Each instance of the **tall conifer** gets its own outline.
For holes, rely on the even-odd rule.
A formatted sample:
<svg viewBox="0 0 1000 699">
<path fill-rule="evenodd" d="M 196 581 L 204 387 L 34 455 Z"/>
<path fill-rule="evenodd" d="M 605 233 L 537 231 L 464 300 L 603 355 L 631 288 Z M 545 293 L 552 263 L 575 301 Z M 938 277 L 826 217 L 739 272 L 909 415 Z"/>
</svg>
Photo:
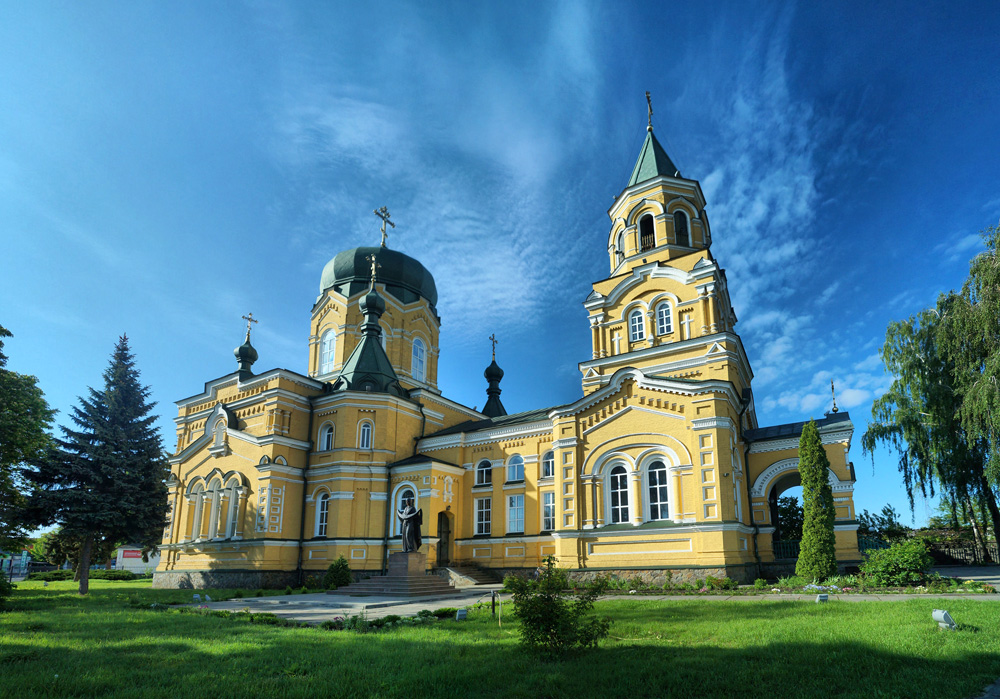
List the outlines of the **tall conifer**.
<svg viewBox="0 0 1000 699">
<path fill-rule="evenodd" d="M 64 438 L 25 474 L 36 487 L 29 500 L 29 515 L 39 524 L 59 523 L 63 534 L 80 542 L 80 595 L 88 592 L 91 554 L 100 544 L 136 543 L 153 552 L 159 544 L 166 521 L 167 499 L 165 479 L 169 473 L 154 417 L 150 413 L 155 404 L 148 401 L 150 390 L 139 383 L 139 374 L 126 336 L 121 336 L 104 376 L 104 391 L 89 389 L 89 398 L 80 398 L 80 406 L 73 409 L 72 419 L 78 429 L 62 428 Z"/>
<path fill-rule="evenodd" d="M 815 421 L 811 420 L 803 429 L 799 445 L 799 470 L 803 492 L 803 529 L 799 556 L 796 566 L 796 575 L 812 580 L 820 581 L 835 574 L 837 570 L 835 551 L 834 521 L 835 513 L 832 492 L 828 479 L 829 463 Z"/>
</svg>

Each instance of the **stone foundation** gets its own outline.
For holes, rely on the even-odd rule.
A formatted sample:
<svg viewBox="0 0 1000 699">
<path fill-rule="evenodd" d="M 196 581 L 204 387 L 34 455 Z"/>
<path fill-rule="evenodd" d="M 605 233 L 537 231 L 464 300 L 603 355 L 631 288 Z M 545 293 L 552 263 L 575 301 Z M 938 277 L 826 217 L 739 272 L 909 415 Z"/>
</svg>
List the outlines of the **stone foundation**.
<svg viewBox="0 0 1000 699">
<path fill-rule="evenodd" d="M 696 580 L 703 580 L 709 576 L 721 579 L 728 577 L 740 584 L 750 584 L 756 578 L 757 566 L 752 565 L 696 568 L 692 567 L 655 569 L 578 569 L 569 571 L 570 578 L 584 583 L 589 582 L 600 576 L 608 576 L 626 580 L 636 580 L 648 586 L 661 587 L 668 583 L 675 586 L 686 583 L 694 584 Z"/>
<path fill-rule="evenodd" d="M 282 589 L 288 586 L 300 587 L 298 572 L 293 571 L 227 570 L 195 570 L 191 571 L 176 571 L 154 572 L 152 585 L 153 589 L 200 589 L 223 588 L 261 589 Z"/>
</svg>

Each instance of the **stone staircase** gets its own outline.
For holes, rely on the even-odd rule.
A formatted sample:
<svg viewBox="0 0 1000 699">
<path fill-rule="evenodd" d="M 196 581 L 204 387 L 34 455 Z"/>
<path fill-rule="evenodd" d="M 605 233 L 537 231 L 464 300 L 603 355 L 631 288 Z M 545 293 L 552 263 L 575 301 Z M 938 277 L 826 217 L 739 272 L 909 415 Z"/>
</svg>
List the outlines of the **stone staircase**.
<svg viewBox="0 0 1000 699">
<path fill-rule="evenodd" d="M 374 576 L 328 592 L 326 594 L 360 596 L 386 596 L 407 598 L 414 597 L 452 597 L 461 596 L 460 592 L 446 580 L 437 575 L 427 575 L 426 570 L 426 554 L 414 553 L 394 553 L 389 556 L 387 575 Z"/>
<path fill-rule="evenodd" d="M 470 587 L 476 585 L 498 584 L 502 582 L 494 572 L 474 566 L 445 566 L 437 570 L 442 578 L 447 577 L 454 586 L 459 588 Z"/>
</svg>

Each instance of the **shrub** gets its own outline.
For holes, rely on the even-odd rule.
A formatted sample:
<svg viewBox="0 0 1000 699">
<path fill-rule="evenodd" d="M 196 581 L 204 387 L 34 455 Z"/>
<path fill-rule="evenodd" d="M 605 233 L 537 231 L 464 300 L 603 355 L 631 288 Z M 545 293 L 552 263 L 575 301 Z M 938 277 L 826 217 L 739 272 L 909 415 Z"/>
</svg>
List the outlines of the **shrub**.
<svg viewBox="0 0 1000 699">
<path fill-rule="evenodd" d="M 753 583 L 753 587 L 757 590 L 763 590 L 767 588 L 767 583 L 765 579 L 761 578 L 757 578 Z"/>
<path fill-rule="evenodd" d="M 306 594 L 310 591 L 309 590 L 304 584 L 300 589 L 300 594 Z"/>
<path fill-rule="evenodd" d="M 244 596 L 242 590 L 236 590 L 234 594 L 234 598 L 243 598 Z"/>
<path fill-rule="evenodd" d="M 713 590 L 732 590 L 737 588 L 737 583 L 727 576 L 722 579 L 717 578 L 713 576 L 708 576 L 706 579 L 706 586 Z"/>
<path fill-rule="evenodd" d="M 255 593 L 254 597 L 262 597 L 264 596 L 264 592 L 262 589 L 258 589 Z"/>
<path fill-rule="evenodd" d="M 286 595 L 292 595 L 293 591 L 291 587 L 290 586 L 286 586 L 284 593 Z"/>
<path fill-rule="evenodd" d="M 327 571 L 322 580 L 322 587 L 329 590 L 334 590 L 349 585 L 352 581 L 350 565 L 344 556 L 340 556 L 337 560 L 331 563 Z"/>
<path fill-rule="evenodd" d="M 898 542 L 886 549 L 870 552 L 867 559 L 861 566 L 861 573 L 873 583 L 880 586 L 901 586 L 922 581 L 927 570 L 933 565 L 933 561 L 921 539 L 914 538 Z"/>
<path fill-rule="evenodd" d="M 304 586 L 309 589 L 320 589 L 322 585 L 322 576 L 316 575 L 306 575 L 304 581 Z"/>
<path fill-rule="evenodd" d="M 16 586 L 8 580 L 8 578 L 0 571 L 0 609 L 4 609 L 7 598 L 9 598 Z"/>
<path fill-rule="evenodd" d="M 71 570 L 58 569 L 50 571 L 29 573 L 26 579 L 29 581 L 47 581 L 47 582 L 72 580 L 75 573 Z"/>
<path fill-rule="evenodd" d="M 458 610 L 452 607 L 443 607 L 433 611 L 434 616 L 440 619 L 446 619 L 453 618 Z"/>
<path fill-rule="evenodd" d="M 544 567 L 536 581 L 514 576 L 507 576 L 504 581 L 504 588 L 512 593 L 516 613 L 521 622 L 520 631 L 522 641 L 526 647 L 545 656 L 557 657 L 574 648 L 596 647 L 599 640 L 607 636 L 610 623 L 607 619 L 594 618 L 587 615 L 596 599 L 607 587 L 602 579 L 588 584 L 573 600 L 562 595 L 564 579 L 556 573 L 554 557 L 546 557 Z"/>
</svg>

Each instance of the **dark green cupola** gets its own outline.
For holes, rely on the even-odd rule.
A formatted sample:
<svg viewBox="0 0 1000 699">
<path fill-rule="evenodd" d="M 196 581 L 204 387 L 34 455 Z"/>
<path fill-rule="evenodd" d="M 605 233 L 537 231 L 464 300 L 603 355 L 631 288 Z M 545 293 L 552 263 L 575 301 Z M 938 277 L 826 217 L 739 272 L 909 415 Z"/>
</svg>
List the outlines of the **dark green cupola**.
<svg viewBox="0 0 1000 699">
<path fill-rule="evenodd" d="M 484 376 L 488 382 L 487 395 L 488 393 L 488 399 L 481 413 L 492 418 L 508 415 L 500 399 L 501 390 L 498 383 L 503 379 L 504 373 L 500 366 L 495 362 L 495 353 L 494 351 L 492 363 L 485 369 Z"/>
<path fill-rule="evenodd" d="M 651 179 L 663 176 L 680 179 L 681 175 L 678 169 L 667 154 L 656 138 L 651 125 L 647 129 L 647 135 L 627 186 L 628 188 Z"/>
</svg>

